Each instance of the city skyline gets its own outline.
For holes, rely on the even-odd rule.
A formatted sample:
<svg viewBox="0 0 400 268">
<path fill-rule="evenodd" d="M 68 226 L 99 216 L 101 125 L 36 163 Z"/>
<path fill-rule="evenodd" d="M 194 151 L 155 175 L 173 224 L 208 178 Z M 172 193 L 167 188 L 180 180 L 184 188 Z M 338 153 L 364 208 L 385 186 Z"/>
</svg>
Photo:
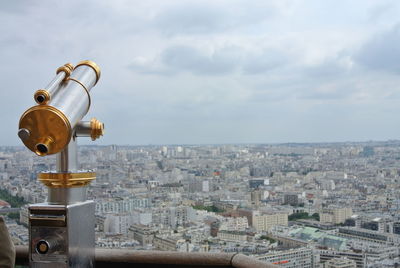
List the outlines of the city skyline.
<svg viewBox="0 0 400 268">
<path fill-rule="evenodd" d="M 343 260 L 336 257 L 345 257 L 349 268 L 395 267 L 399 264 L 400 226 L 399 210 L 400 206 L 399 184 L 400 178 L 400 141 L 363 143 L 282 145 L 174 146 L 81 146 L 78 155 L 80 169 L 96 169 L 96 178 L 87 188 L 88 199 L 95 202 L 95 248 L 122 248 L 128 250 L 153 250 L 170 251 L 185 254 L 192 252 L 244 254 L 253 259 L 289 268 L 301 268 L 342 267 Z M 37 173 L 44 173 L 57 167 L 54 157 L 40 158 L 22 147 L 14 148 L 0 147 L 0 200 L 0 211 L 3 215 L 15 245 L 25 246 L 29 243 L 28 226 L 30 213 L 25 204 L 40 203 L 49 200 L 44 185 L 37 178 Z"/>
<path fill-rule="evenodd" d="M 45 86 L 53 78 L 56 68 L 67 62 L 75 63 L 84 59 L 94 60 L 102 68 L 102 77 L 92 93 L 93 108 L 86 118 L 96 117 L 105 123 L 106 135 L 97 144 L 210 144 L 365 141 L 372 140 L 388 140 L 400 138 L 400 126 L 397 115 L 400 92 L 400 48 L 399 3 L 395 1 L 339 1 L 332 2 L 284 1 L 201 1 L 138 2 L 134 1 L 84 1 L 53 2 L 43 1 L 33 3 L 12 1 L 2 4 L 0 31 L 0 54 L 3 59 L 0 96 L 3 100 L 0 116 L 2 126 L 1 145 L 22 145 L 16 134 L 19 116 L 34 103 L 33 96 L 34 91 Z M 79 144 L 90 143 L 83 140 Z"/>
</svg>

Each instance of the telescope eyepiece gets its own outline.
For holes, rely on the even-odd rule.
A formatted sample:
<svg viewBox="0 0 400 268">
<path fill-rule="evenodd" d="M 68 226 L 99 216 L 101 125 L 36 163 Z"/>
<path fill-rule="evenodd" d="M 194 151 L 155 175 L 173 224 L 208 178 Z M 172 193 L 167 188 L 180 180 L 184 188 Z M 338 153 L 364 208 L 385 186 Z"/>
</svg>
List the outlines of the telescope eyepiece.
<svg viewBox="0 0 400 268">
<path fill-rule="evenodd" d="M 35 153 L 39 156 L 45 156 L 48 154 L 49 154 L 51 147 L 50 149 L 52 142 L 53 144 L 53 139 L 49 137 L 46 138 L 41 140 L 41 142 L 37 143 L 35 147 Z"/>
<path fill-rule="evenodd" d="M 51 97 L 49 92 L 47 90 L 43 89 L 40 89 L 36 91 L 34 95 L 34 99 L 39 105 L 43 105 L 48 103 L 49 102 Z"/>
<path fill-rule="evenodd" d="M 45 101 L 45 97 L 43 95 L 40 95 L 36 96 L 36 101 L 39 103 L 41 103 Z"/>
<path fill-rule="evenodd" d="M 48 152 L 48 147 L 44 144 L 38 144 L 37 143 L 36 148 L 38 152 L 39 153 L 43 155 L 47 154 Z"/>
</svg>

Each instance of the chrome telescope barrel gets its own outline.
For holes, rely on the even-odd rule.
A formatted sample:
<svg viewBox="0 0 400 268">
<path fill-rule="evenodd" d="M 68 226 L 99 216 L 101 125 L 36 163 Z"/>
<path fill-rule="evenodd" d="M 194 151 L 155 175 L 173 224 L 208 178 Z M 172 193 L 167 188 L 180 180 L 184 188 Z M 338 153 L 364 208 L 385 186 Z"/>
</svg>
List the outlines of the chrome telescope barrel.
<svg viewBox="0 0 400 268">
<path fill-rule="evenodd" d="M 57 71 L 58 75 L 49 85 L 47 91 L 48 95 L 35 93 L 35 100 L 41 104 L 29 108 L 21 117 L 19 124 L 19 128 L 18 135 L 27 147 L 38 155 L 43 156 L 60 152 L 67 146 L 71 139 L 75 128 L 82 119 L 87 113 L 91 104 L 90 95 L 90 91 L 100 78 L 100 69 L 97 64 L 91 61 L 81 61 L 68 75 L 68 70 L 72 65 L 67 66 L 61 71 Z M 100 135 L 102 135 L 103 124 L 94 124 L 98 129 L 93 131 L 98 134 L 102 128 Z M 45 100 L 41 101 L 43 97 Z"/>
<path fill-rule="evenodd" d="M 80 63 L 76 66 L 68 79 L 58 91 L 54 98 L 47 104 L 56 108 L 64 114 L 68 119 L 73 129 L 79 121 L 87 114 L 91 104 L 90 93 L 91 88 L 96 84 L 100 75 L 100 70 L 94 62 L 85 61 Z"/>
<path fill-rule="evenodd" d="M 62 82 L 66 80 L 74 69 L 73 65 L 69 63 L 66 64 L 58 68 L 56 72 L 56 76 L 44 89 L 40 89 L 35 92 L 34 96 L 34 100 L 39 104 L 47 104 L 50 100 L 57 92 L 60 87 Z"/>
</svg>

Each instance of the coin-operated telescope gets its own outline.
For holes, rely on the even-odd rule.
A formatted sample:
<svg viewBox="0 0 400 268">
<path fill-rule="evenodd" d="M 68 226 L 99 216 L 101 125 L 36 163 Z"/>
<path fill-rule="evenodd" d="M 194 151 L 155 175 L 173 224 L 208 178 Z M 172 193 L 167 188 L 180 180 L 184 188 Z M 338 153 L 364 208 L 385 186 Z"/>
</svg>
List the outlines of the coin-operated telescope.
<svg viewBox="0 0 400 268">
<path fill-rule="evenodd" d="M 90 109 L 91 101 L 90 92 L 100 78 L 100 68 L 93 61 L 83 61 L 74 66 L 68 63 L 57 69 L 56 76 L 46 88 L 37 90 L 33 96 L 37 104 L 24 112 L 20 119 L 18 135 L 28 149 L 40 156 L 56 154 L 56 170 L 37 174 L 38 178 L 48 189 L 48 200 L 44 203 L 29 205 L 29 232 L 30 238 L 29 251 L 30 267 L 94 267 L 95 222 L 94 213 L 95 205 L 93 201 L 88 201 L 86 197 L 87 187 L 91 181 L 95 179 L 95 174 L 92 170 L 87 171 L 79 170 L 77 158 L 77 137 L 89 136 L 94 140 L 103 135 L 104 125 L 94 118 L 90 121 L 81 121 Z"/>
</svg>

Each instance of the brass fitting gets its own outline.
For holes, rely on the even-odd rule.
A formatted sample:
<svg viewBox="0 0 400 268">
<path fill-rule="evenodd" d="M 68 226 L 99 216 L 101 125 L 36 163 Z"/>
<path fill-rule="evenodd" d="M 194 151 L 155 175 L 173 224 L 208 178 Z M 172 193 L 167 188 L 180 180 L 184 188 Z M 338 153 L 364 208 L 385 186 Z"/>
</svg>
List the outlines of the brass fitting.
<svg viewBox="0 0 400 268">
<path fill-rule="evenodd" d="M 90 122 L 91 133 L 90 137 L 91 136 L 92 141 L 93 141 L 97 139 L 101 136 L 103 136 L 104 132 L 104 124 L 100 122 L 100 121 L 95 118 L 92 118 Z"/>
<path fill-rule="evenodd" d="M 34 99 L 39 105 L 43 105 L 47 104 L 50 100 L 51 98 L 50 94 L 47 90 L 43 89 L 40 89 L 36 91 L 34 95 Z"/>
<path fill-rule="evenodd" d="M 94 85 L 97 83 L 100 78 L 101 74 L 101 72 L 100 67 L 94 62 L 89 60 L 85 60 L 80 62 L 74 67 L 77 68 L 78 66 L 85 65 L 90 67 L 95 71 L 96 75 L 96 81 Z"/>
<path fill-rule="evenodd" d="M 81 172 L 77 173 L 38 173 L 38 180 L 48 187 L 53 188 L 61 188 L 82 187 L 87 185 L 96 178 L 96 172 Z"/>
<path fill-rule="evenodd" d="M 51 148 L 52 143 L 54 142 L 52 138 L 50 137 L 46 137 L 42 139 L 41 138 L 40 142 L 35 145 L 35 153 L 39 156 L 43 156 L 47 155 Z"/>
<path fill-rule="evenodd" d="M 64 77 L 63 81 L 66 81 L 67 80 L 74 69 L 74 67 L 71 63 L 67 63 L 57 69 L 56 74 L 57 74 L 63 71 L 65 73 L 65 77 Z"/>
</svg>

